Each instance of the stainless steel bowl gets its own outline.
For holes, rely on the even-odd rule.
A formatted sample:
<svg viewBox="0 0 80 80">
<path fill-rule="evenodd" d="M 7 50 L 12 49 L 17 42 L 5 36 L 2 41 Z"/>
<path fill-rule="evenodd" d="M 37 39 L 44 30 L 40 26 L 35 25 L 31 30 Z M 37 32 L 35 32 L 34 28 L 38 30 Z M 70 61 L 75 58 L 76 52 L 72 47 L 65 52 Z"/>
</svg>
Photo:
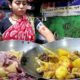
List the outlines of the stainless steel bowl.
<svg viewBox="0 0 80 80">
<path fill-rule="evenodd" d="M 22 65 L 25 70 L 29 74 L 37 78 L 42 78 L 42 76 L 36 72 L 36 69 L 38 66 L 37 62 L 36 62 L 35 57 L 37 57 L 38 55 L 43 54 L 44 51 L 44 48 L 41 47 L 39 44 L 38 46 L 33 49 L 31 49 L 30 51 L 27 52 L 27 54 L 24 54 L 23 59 L 22 59 Z M 50 43 L 43 44 L 43 46 L 51 50 L 51 51 L 56 51 L 58 48 L 63 48 L 69 50 L 69 51 L 74 51 L 77 50 L 80 51 L 80 38 L 73 38 L 73 39 L 62 39 L 62 40 L 57 40 L 58 41 L 50 42 Z M 72 80 L 77 80 L 77 79 L 72 79 Z M 54 78 L 53 80 L 55 80 Z M 78 80 L 80 80 L 78 79 Z M 70 79 L 71 80 L 71 79 Z"/>
<path fill-rule="evenodd" d="M 6 40 L 4 41 L 0 41 L 0 51 L 5 51 L 14 50 L 21 51 L 25 53 L 28 53 L 26 52 L 36 47 L 37 45 L 37 44 L 32 42 L 19 40 Z"/>
</svg>

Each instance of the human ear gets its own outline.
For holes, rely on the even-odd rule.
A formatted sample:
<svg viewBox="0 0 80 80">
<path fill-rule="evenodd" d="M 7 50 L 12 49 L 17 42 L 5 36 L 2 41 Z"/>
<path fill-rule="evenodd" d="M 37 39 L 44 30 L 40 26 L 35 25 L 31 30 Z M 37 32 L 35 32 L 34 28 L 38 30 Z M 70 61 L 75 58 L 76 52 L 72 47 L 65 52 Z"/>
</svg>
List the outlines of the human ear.
<svg viewBox="0 0 80 80">
<path fill-rule="evenodd" d="M 11 10 L 12 6 L 10 2 L 9 1 L 8 5 Z"/>
</svg>

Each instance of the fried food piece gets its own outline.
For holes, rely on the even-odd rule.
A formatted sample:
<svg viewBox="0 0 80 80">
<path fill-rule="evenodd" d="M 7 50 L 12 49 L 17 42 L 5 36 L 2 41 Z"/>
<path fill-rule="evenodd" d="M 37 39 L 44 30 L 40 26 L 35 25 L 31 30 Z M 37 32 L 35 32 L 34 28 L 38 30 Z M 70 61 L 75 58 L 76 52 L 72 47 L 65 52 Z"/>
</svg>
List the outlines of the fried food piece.
<svg viewBox="0 0 80 80">
<path fill-rule="evenodd" d="M 51 79 L 55 74 L 55 72 L 53 71 L 47 71 L 43 73 L 43 78 L 47 79 Z"/>
<path fill-rule="evenodd" d="M 35 58 L 40 67 L 35 70 L 40 73 L 45 71 L 48 70 L 48 66 L 47 62 L 42 61 L 37 57 Z"/>
<path fill-rule="evenodd" d="M 20 61 L 23 54 L 22 52 L 13 50 L 11 52 L 10 50 L 8 54 L 11 56 L 13 56 L 17 58 L 17 60 L 19 60 Z"/>
<path fill-rule="evenodd" d="M 72 62 L 74 68 L 75 67 L 80 68 L 80 58 L 77 59 Z"/>
<path fill-rule="evenodd" d="M 55 54 L 49 53 L 43 53 L 43 54 L 39 56 L 39 59 L 46 62 L 50 62 L 57 63 L 59 60 L 58 56 L 57 56 L 55 52 Z"/>
<path fill-rule="evenodd" d="M 58 51 L 58 55 L 61 56 L 65 56 L 69 57 L 70 56 L 70 52 L 64 49 L 61 48 L 56 51 Z"/>
<path fill-rule="evenodd" d="M 66 80 L 70 79 L 68 80 L 72 79 L 71 80 L 75 78 L 75 75 L 69 72 L 67 76 L 66 75 Z"/>
<path fill-rule="evenodd" d="M 66 67 L 62 66 L 60 66 L 57 70 L 56 68 L 55 76 L 56 74 L 56 78 L 61 79 L 67 78 L 66 77 L 68 73 L 68 71 Z"/>
<path fill-rule="evenodd" d="M 80 76 L 80 68 L 73 68 L 72 70 L 72 74 L 77 78 L 79 78 Z"/>
<path fill-rule="evenodd" d="M 70 59 L 66 56 L 62 56 L 58 59 L 60 60 L 59 63 L 59 64 L 64 66 L 68 68 L 71 64 Z"/>
<path fill-rule="evenodd" d="M 70 60 L 73 61 L 79 58 L 79 56 L 74 53 L 71 53 Z"/>
<path fill-rule="evenodd" d="M 10 72 L 13 73 L 13 72 L 16 73 L 17 72 L 18 64 L 15 60 L 14 62 L 7 67 L 6 66 L 6 70 L 10 73 Z"/>
</svg>

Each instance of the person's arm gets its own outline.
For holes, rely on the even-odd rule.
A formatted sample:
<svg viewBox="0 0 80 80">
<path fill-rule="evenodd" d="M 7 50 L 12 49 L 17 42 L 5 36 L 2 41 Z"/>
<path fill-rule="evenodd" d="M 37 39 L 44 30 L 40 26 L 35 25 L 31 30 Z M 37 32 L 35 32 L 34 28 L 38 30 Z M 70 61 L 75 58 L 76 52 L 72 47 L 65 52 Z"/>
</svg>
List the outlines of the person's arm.
<svg viewBox="0 0 80 80">
<path fill-rule="evenodd" d="M 40 34 L 45 37 L 45 39 L 49 42 L 51 42 L 55 40 L 55 36 L 43 23 L 37 18 L 35 21 L 35 25 L 38 27 L 36 27 Z"/>
</svg>

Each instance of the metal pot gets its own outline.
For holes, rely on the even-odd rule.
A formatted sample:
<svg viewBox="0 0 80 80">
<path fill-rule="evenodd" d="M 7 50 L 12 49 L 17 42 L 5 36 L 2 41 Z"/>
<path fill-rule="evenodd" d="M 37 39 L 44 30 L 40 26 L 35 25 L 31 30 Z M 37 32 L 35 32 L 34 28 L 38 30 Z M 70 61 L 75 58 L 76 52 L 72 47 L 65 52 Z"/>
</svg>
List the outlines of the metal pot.
<svg viewBox="0 0 80 80">
<path fill-rule="evenodd" d="M 38 65 L 36 62 L 35 57 L 36 57 L 41 54 L 43 54 L 44 50 L 39 44 L 38 46 L 31 50 L 26 53 L 28 54 L 24 54 L 23 58 L 22 59 L 22 66 L 28 74 L 29 74 L 37 78 L 37 79 L 40 78 L 42 78 L 42 76 L 36 72 L 36 67 L 37 69 Z M 59 40 L 49 43 L 43 44 L 43 46 L 53 51 L 55 51 L 59 48 L 63 48 L 69 50 L 69 51 L 73 51 L 77 50 L 80 51 L 80 38 L 74 38 L 70 39 L 65 39 Z M 76 80 L 75 78 L 74 80 Z M 42 80 L 43 79 L 41 79 L 41 80 Z M 52 78 L 52 80 L 53 80 L 53 79 Z M 70 78 L 70 80 L 71 80 L 71 79 Z"/>
<path fill-rule="evenodd" d="M 32 42 L 19 40 L 6 40 L 4 41 L 0 41 L 0 51 L 5 51 L 14 50 L 21 51 L 25 53 L 28 53 L 26 52 L 32 49 L 37 46 L 37 44 Z"/>
</svg>

